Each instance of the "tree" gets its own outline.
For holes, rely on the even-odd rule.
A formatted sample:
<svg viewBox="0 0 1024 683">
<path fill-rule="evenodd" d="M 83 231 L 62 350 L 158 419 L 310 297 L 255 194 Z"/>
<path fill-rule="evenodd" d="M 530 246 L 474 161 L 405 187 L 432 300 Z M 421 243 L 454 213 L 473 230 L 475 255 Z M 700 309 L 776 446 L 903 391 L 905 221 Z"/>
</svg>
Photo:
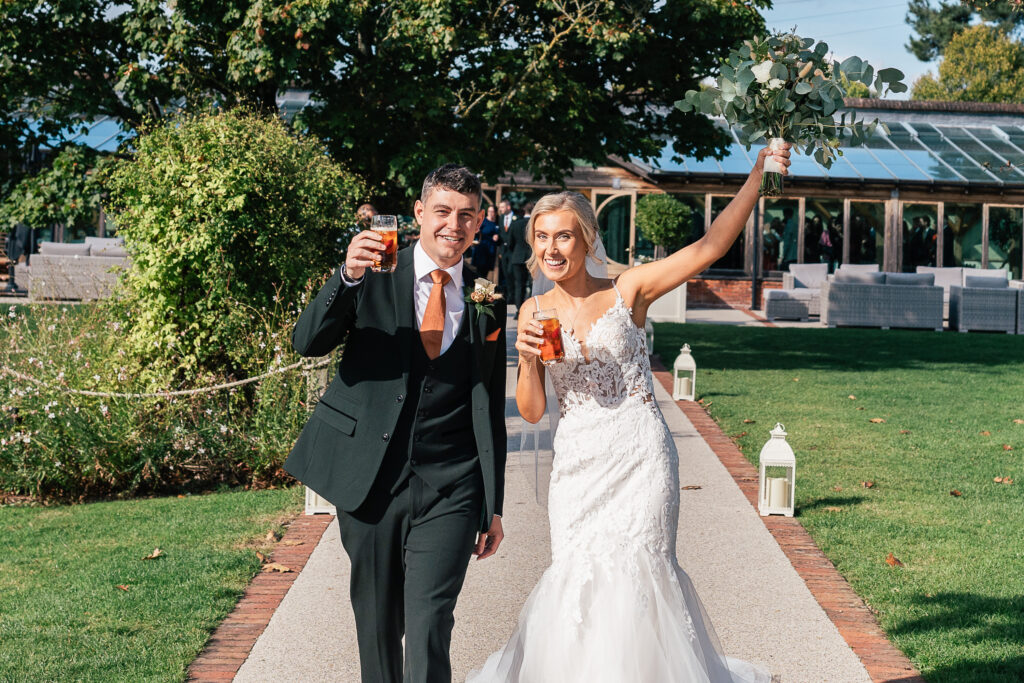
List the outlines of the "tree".
<svg viewBox="0 0 1024 683">
<path fill-rule="evenodd" d="M 1024 23 L 1024 16 L 1021 12 L 1019 0 L 979 0 L 975 2 L 964 2 L 960 0 L 939 0 L 938 7 L 933 6 L 932 0 L 910 0 L 906 19 L 918 36 L 912 37 L 907 47 L 919 60 L 929 62 L 943 55 L 954 36 L 980 20 L 996 28 L 1003 33 L 1012 34 Z"/>
<path fill-rule="evenodd" d="M 664 247 L 669 254 L 685 245 L 691 231 L 691 208 L 671 195 L 665 194 L 649 194 L 644 196 L 637 202 L 636 223 L 644 237 L 657 246 Z"/>
<path fill-rule="evenodd" d="M 48 131 L 78 124 L 82 117 L 113 116 L 135 129 L 146 115 L 162 116 L 180 106 L 247 104 L 266 111 L 287 88 L 307 89 L 317 105 L 302 112 L 300 122 L 325 141 L 334 157 L 367 179 L 388 210 L 403 212 L 426 172 L 445 161 L 460 161 L 480 171 L 488 181 L 520 168 L 557 183 L 579 161 L 600 164 L 610 155 L 655 158 L 670 138 L 676 153 L 703 156 L 723 153 L 728 140 L 700 115 L 679 113 L 671 103 L 717 68 L 717 59 L 736 41 L 764 31 L 759 9 L 769 1 L 724 2 L 719 0 L 430 0 L 283 0 L 218 2 L 134 0 L 122 5 L 114 0 L 7 0 L 0 9 L 0 120 L 33 137 L 21 112 L 46 121 Z"/>
<path fill-rule="evenodd" d="M 939 65 L 937 77 L 929 73 L 919 78 L 912 87 L 911 99 L 923 100 L 990 102 L 1024 102 L 1024 46 L 996 28 L 984 24 L 965 29 L 951 40 Z"/>
</svg>

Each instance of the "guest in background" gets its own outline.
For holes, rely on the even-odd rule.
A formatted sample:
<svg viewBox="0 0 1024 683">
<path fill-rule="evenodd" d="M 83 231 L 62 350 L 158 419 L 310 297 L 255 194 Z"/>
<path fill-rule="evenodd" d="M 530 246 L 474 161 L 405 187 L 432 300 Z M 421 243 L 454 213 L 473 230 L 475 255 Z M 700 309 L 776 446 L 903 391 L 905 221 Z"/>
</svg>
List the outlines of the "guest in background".
<svg viewBox="0 0 1024 683">
<path fill-rule="evenodd" d="M 791 263 L 796 263 L 798 259 L 798 227 L 793 217 L 793 209 L 787 206 L 783 211 L 782 245 L 780 251 L 780 261 L 781 269 L 786 270 Z"/>
<path fill-rule="evenodd" d="M 523 206 L 523 217 L 513 221 L 508 231 L 506 241 L 506 253 L 509 263 L 508 273 L 510 277 L 509 289 L 511 302 L 516 306 L 516 315 L 528 295 L 527 289 L 531 278 L 526 264 L 534 251 L 527 238 L 527 228 L 534 205 L 531 201 Z"/>
<path fill-rule="evenodd" d="M 499 284 L 502 290 L 507 292 L 510 286 L 509 261 L 505 254 L 507 247 L 508 232 L 513 221 L 519 217 L 513 212 L 510 200 L 504 199 L 498 203 L 498 216 L 499 236 L 497 252 L 497 258 L 499 270 Z"/>
<path fill-rule="evenodd" d="M 473 267 L 479 275 L 493 282 L 495 281 L 496 273 L 494 273 L 499 235 L 499 227 L 497 223 L 497 212 L 495 206 L 489 205 L 487 210 L 478 235 L 478 241 L 474 248 L 471 262 Z"/>
</svg>

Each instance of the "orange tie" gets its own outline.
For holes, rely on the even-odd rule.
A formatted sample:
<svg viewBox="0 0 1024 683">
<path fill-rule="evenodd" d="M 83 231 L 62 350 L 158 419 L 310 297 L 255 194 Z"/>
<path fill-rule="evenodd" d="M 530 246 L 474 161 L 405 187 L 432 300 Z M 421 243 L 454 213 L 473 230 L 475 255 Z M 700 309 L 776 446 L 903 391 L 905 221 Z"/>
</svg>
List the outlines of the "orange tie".
<svg viewBox="0 0 1024 683">
<path fill-rule="evenodd" d="M 421 340 L 428 357 L 432 360 L 440 356 L 446 313 L 446 305 L 444 287 L 452 278 L 445 270 L 437 269 L 430 273 L 433 284 L 420 327 Z"/>
</svg>

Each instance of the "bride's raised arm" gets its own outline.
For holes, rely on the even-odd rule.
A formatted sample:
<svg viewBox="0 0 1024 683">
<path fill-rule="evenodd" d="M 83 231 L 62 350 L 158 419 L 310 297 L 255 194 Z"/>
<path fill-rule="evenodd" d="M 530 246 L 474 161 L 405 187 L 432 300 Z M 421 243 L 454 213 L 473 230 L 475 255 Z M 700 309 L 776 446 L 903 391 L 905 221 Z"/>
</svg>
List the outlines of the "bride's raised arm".
<svg viewBox="0 0 1024 683">
<path fill-rule="evenodd" d="M 740 191 L 713 222 L 708 231 L 702 238 L 663 259 L 635 267 L 623 272 L 618 281 L 621 290 L 631 293 L 635 315 L 645 316 L 646 309 L 652 302 L 698 274 L 725 255 L 744 227 L 759 195 L 759 188 L 765 158 L 773 154 L 767 147 L 759 152 L 757 161 Z M 788 144 L 785 149 L 774 153 L 775 158 L 786 167 L 790 166 Z"/>
</svg>

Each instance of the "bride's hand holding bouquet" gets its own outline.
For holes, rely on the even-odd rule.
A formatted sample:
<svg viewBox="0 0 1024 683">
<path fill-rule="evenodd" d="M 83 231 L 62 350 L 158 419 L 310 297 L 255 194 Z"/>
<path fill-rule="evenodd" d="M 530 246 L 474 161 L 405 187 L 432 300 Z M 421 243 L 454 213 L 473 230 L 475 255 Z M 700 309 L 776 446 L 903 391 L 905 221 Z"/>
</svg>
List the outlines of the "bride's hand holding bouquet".
<svg viewBox="0 0 1024 683">
<path fill-rule="evenodd" d="M 788 33 L 779 33 L 764 38 L 747 40 L 722 61 L 716 85 L 689 91 L 675 105 L 684 111 L 696 111 L 709 116 L 720 117 L 736 129 L 740 142 L 748 148 L 763 137 L 774 151 L 785 141 L 801 148 L 827 169 L 842 152 L 840 148 L 844 143 L 856 146 L 865 142 L 880 124 L 877 119 L 867 123 L 856 119 L 856 112 L 844 112 L 837 116 L 851 83 L 860 83 L 873 88 L 880 95 L 907 91 L 902 71 L 891 68 L 876 70 L 860 57 L 852 56 L 840 62 L 833 59 L 826 43 Z M 778 197 L 782 192 L 782 170 L 768 159 L 760 186 L 761 196 Z"/>
</svg>

